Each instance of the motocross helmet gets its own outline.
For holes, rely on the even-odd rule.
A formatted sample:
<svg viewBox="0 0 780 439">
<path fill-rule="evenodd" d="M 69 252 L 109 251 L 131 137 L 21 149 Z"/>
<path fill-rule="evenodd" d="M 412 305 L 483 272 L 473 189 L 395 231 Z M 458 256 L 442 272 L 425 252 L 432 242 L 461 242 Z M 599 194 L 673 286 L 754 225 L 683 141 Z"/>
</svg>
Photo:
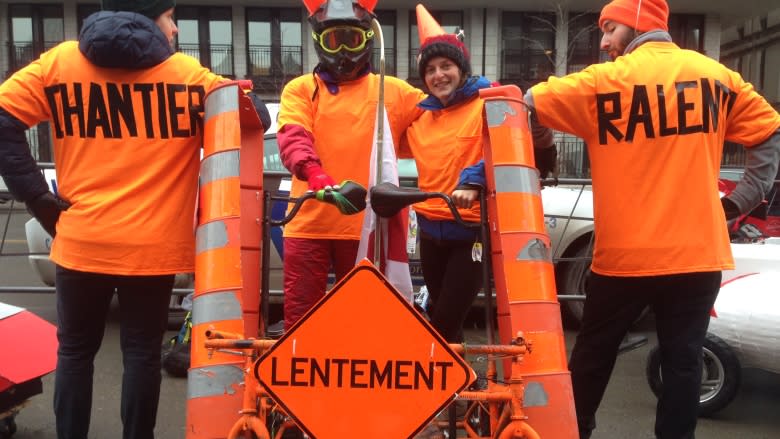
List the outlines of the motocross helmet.
<svg viewBox="0 0 780 439">
<path fill-rule="evenodd" d="M 350 81 L 356 79 L 366 70 L 371 58 L 374 45 L 374 34 L 371 25 L 375 16 L 371 10 L 376 1 L 327 0 L 320 2 L 314 1 L 305 2 L 311 14 L 308 20 L 311 26 L 315 49 L 319 59 L 319 67 L 331 75 L 336 82 Z"/>
</svg>

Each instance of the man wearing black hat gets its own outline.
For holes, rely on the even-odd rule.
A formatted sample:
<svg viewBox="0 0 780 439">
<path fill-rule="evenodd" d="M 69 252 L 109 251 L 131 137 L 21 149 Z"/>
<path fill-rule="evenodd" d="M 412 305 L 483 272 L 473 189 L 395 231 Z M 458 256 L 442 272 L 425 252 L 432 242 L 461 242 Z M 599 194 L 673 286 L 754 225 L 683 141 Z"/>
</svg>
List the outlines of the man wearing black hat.
<svg viewBox="0 0 780 439">
<path fill-rule="evenodd" d="M 178 30 L 173 19 L 174 0 L 103 0 L 103 10 L 87 17 L 78 41 L 62 42 L 0 84 L 0 172 L 14 198 L 25 202 L 29 211 L 54 239 L 49 257 L 55 262 L 59 344 L 54 396 L 57 436 L 61 439 L 87 439 L 92 405 L 94 358 L 101 345 L 108 310 L 115 292 L 120 304 L 120 339 L 124 366 L 121 405 L 124 439 L 148 439 L 154 436 L 161 380 L 160 353 L 175 273 L 194 272 L 194 234 L 192 230 L 202 138 L 202 113 L 206 93 L 224 80 L 190 56 L 174 52 L 172 42 Z M 58 172 L 58 193 L 51 193 L 30 152 L 24 130 L 43 121 L 51 122 L 55 161 Z M 263 126 L 270 126 L 267 109 L 257 100 Z"/>
</svg>

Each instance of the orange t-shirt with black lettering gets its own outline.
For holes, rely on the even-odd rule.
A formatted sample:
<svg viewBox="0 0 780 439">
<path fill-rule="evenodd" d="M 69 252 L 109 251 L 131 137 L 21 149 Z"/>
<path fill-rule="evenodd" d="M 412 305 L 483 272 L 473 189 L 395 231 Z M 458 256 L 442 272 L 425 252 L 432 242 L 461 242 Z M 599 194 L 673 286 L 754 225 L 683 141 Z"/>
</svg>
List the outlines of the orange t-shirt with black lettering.
<svg viewBox="0 0 780 439">
<path fill-rule="evenodd" d="M 29 126 L 50 120 L 59 195 L 73 204 L 60 217 L 50 257 L 57 264 L 73 270 L 122 275 L 158 275 L 194 271 L 194 244 L 193 221 L 202 134 L 202 113 L 205 93 L 224 79 L 202 67 L 196 59 L 177 53 L 156 66 L 141 70 L 100 68 L 90 63 L 80 52 L 76 42 L 65 42 L 45 53 L 40 58 L 18 72 L 0 86 L 0 105 Z"/>
<path fill-rule="evenodd" d="M 337 182 L 348 179 L 368 187 L 370 158 L 376 123 L 379 88 L 379 75 L 368 74 L 356 80 L 338 84 L 338 93 L 331 94 L 322 80 L 316 75 L 303 75 L 288 83 L 282 94 L 278 123 L 280 129 L 289 124 L 296 125 L 311 133 L 314 140 L 314 150 L 321 162 L 323 170 Z M 340 213 L 336 207 L 325 203 L 307 202 L 284 229 L 284 237 L 319 239 L 360 239 L 360 232 L 364 213 L 347 216 Z M 426 95 L 402 80 L 392 77 L 385 77 L 384 101 L 394 145 L 399 145 L 400 136 L 421 112 L 416 106 Z M 308 190 L 308 183 L 293 176 L 291 195 L 296 198 Z"/>
<path fill-rule="evenodd" d="M 577 135 L 586 142 L 591 162 L 594 198 L 595 242 L 592 270 L 599 274 L 617 276 L 643 276 L 712 271 L 734 268 L 723 211 L 717 187 L 723 144 L 727 140 L 750 146 L 763 142 L 780 126 L 780 115 L 737 74 L 715 61 L 694 51 L 684 50 L 669 42 L 648 42 L 615 61 L 591 66 L 580 72 L 539 84 L 530 89 L 540 124 Z"/>
</svg>

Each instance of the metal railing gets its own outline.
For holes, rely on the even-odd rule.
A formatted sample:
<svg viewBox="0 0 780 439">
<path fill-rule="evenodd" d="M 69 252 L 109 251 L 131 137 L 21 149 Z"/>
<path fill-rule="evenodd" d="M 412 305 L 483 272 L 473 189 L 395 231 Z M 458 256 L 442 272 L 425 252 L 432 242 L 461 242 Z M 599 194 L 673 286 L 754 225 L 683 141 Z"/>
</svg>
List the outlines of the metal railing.
<svg viewBox="0 0 780 439">
<path fill-rule="evenodd" d="M 397 70 L 396 63 L 396 50 L 391 48 L 386 47 L 384 55 L 385 57 L 385 73 L 389 75 L 395 75 Z M 375 73 L 379 73 L 380 48 L 375 47 L 373 50 L 371 62 L 372 69 Z"/>
<path fill-rule="evenodd" d="M 282 46 L 278 48 L 268 45 L 250 45 L 248 48 L 248 75 L 253 76 L 276 77 L 284 77 L 297 76 L 303 74 L 302 47 L 298 46 Z"/>
<path fill-rule="evenodd" d="M 558 155 L 558 176 L 568 178 L 590 178 L 590 164 L 589 159 L 584 142 L 580 139 L 572 136 L 564 136 L 560 141 L 556 142 Z"/>
<path fill-rule="evenodd" d="M 408 69 L 410 77 L 418 77 L 418 63 L 417 59 L 419 52 L 419 48 L 411 48 L 409 55 L 409 67 Z"/>
<path fill-rule="evenodd" d="M 10 74 L 20 69 L 39 57 L 44 52 L 54 47 L 62 41 L 37 41 L 17 42 L 11 41 L 8 43 L 10 56 L 10 64 L 9 66 Z"/>
<path fill-rule="evenodd" d="M 233 49 L 232 45 L 226 44 L 212 44 L 207 46 L 203 46 L 198 44 L 178 44 L 178 51 L 191 56 L 201 61 L 202 64 L 213 72 L 220 75 L 226 75 L 230 76 L 234 75 Z M 207 55 L 209 60 L 204 60 L 202 55 Z"/>
<path fill-rule="evenodd" d="M 555 69 L 554 62 L 555 56 L 554 52 L 547 53 L 541 50 L 527 49 L 504 49 L 501 53 L 501 72 L 500 77 L 503 79 L 521 79 L 525 81 L 532 82 L 546 80 L 548 76 L 555 73 Z"/>
</svg>

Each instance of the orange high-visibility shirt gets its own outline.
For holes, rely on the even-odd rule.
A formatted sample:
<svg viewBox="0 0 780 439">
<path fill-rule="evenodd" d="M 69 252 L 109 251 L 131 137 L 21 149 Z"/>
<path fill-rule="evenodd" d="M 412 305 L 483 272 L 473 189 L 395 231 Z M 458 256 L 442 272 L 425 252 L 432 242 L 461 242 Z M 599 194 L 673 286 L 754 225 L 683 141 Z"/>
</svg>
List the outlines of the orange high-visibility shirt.
<svg viewBox="0 0 780 439">
<path fill-rule="evenodd" d="M 79 51 L 77 42 L 65 42 L 52 49 L 0 85 L 0 105 L 29 126 L 50 120 L 59 195 L 73 204 L 60 217 L 50 257 L 57 264 L 73 270 L 122 275 L 157 275 L 194 271 L 194 244 L 193 221 L 202 131 L 202 112 L 205 93 L 224 79 L 208 71 L 194 58 L 178 53 L 153 68 L 138 70 L 100 68 L 90 63 Z"/>
<path fill-rule="evenodd" d="M 409 151 L 415 159 L 418 172 L 418 185 L 421 190 L 427 192 L 441 192 L 449 195 L 455 190 L 462 170 L 467 167 L 476 164 L 482 157 L 483 100 L 477 97 L 461 104 L 435 111 L 425 111 L 412 125 L 407 131 L 406 136 Z M 431 220 L 454 220 L 453 215 L 443 200 L 435 198 L 414 205 L 414 211 Z M 474 203 L 470 209 L 457 209 L 464 221 L 473 222 L 480 222 L 480 212 L 479 203 Z"/>
<path fill-rule="evenodd" d="M 317 76 L 309 74 L 297 78 L 286 85 L 282 94 L 278 122 L 279 130 L 288 124 L 300 126 L 313 135 L 315 152 L 321 161 L 323 170 L 338 183 L 348 178 L 368 188 L 370 158 L 376 123 L 377 105 L 379 90 L 379 75 L 369 74 L 357 80 L 339 84 L 338 94 L 331 94 L 322 80 Z M 360 232 L 364 213 L 347 216 L 343 215 L 332 205 L 314 201 L 305 203 L 293 220 L 284 227 L 284 237 L 320 239 L 360 239 Z M 384 98 L 393 141 L 397 147 L 401 135 L 421 111 L 415 106 L 426 95 L 404 81 L 393 77 L 385 77 Z M 308 183 L 293 176 L 291 195 L 296 198 L 308 190 Z M 315 87 L 319 87 L 313 101 Z M 389 137 L 389 133 L 385 130 L 384 135 Z"/>
<path fill-rule="evenodd" d="M 591 162 L 594 199 L 595 243 L 592 270 L 600 274 L 616 276 L 643 276 L 712 271 L 734 268 L 717 185 L 724 139 L 750 146 L 763 142 L 780 126 L 780 115 L 737 74 L 715 61 L 694 51 L 684 50 L 669 42 L 648 42 L 613 62 L 590 66 L 583 71 L 539 84 L 530 89 L 539 120 L 545 126 L 577 135 L 585 140 Z"/>
</svg>

